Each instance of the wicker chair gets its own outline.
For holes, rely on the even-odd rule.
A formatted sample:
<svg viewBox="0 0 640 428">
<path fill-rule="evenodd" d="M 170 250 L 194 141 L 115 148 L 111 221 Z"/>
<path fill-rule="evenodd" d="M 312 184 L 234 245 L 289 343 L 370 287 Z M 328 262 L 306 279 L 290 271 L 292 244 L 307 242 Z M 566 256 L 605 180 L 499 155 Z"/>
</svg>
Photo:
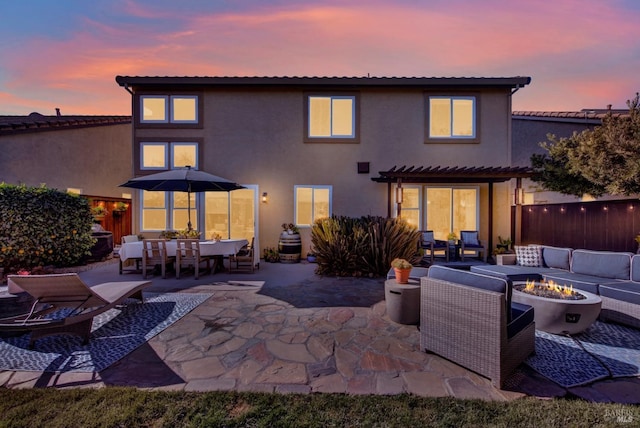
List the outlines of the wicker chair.
<svg viewBox="0 0 640 428">
<path fill-rule="evenodd" d="M 510 302 L 511 284 L 506 280 L 440 266 L 432 266 L 427 277 L 421 278 L 421 314 L 420 333 L 421 349 L 434 353 L 490 379 L 496 387 L 502 388 L 505 380 L 535 349 L 535 326 L 533 318 L 533 307 Z"/>
</svg>

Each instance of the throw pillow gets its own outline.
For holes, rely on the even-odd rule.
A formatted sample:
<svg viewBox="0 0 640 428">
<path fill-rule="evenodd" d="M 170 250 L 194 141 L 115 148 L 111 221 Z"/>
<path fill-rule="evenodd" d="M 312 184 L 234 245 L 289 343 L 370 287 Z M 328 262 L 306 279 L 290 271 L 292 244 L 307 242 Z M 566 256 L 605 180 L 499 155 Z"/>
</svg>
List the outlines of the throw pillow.
<svg viewBox="0 0 640 428">
<path fill-rule="evenodd" d="M 529 267 L 539 267 L 542 265 L 541 248 L 537 246 L 515 246 L 517 265 Z"/>
</svg>

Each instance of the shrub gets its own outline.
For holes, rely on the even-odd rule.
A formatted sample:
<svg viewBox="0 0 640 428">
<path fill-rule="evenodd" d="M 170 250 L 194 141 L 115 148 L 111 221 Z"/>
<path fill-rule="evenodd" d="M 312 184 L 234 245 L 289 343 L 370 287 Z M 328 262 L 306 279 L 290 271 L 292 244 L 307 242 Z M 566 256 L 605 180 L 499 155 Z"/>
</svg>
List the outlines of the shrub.
<svg viewBox="0 0 640 428">
<path fill-rule="evenodd" d="M 415 255 L 420 234 L 403 219 L 368 216 L 359 218 L 354 218 L 334 216 L 330 218 L 319 219 L 314 224 L 311 238 L 317 256 L 316 261 L 318 265 L 316 273 L 326 275 L 351 276 L 381 276 L 385 275 L 393 259 L 398 258 L 412 259 Z"/>
<path fill-rule="evenodd" d="M 81 263 L 86 255 L 90 255 L 89 251 L 95 242 L 91 235 L 91 229 L 93 218 L 88 202 L 85 198 L 42 187 L 29 187 L 22 185 L 12 185 L 0 183 L 0 248 L 0 264 L 7 272 L 52 265 L 57 267 L 72 266 Z"/>
</svg>

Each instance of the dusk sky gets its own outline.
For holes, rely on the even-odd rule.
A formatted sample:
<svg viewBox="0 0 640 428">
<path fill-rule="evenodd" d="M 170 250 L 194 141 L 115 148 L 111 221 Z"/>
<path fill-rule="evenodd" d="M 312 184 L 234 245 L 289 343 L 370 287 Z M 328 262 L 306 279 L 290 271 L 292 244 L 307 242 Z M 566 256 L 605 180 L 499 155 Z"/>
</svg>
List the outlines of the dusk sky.
<svg viewBox="0 0 640 428">
<path fill-rule="evenodd" d="M 131 115 L 131 96 L 115 82 L 115 75 L 142 76 L 270 76 L 482 77 L 531 76 L 533 82 L 513 95 L 513 110 L 562 111 L 590 108 L 626 108 L 626 102 L 640 90 L 640 0 L 310 0 L 304 1 L 282 0 L 3 0 L 0 4 L 0 115 L 25 115 L 35 111 L 51 116 L 58 106 L 65 115 Z"/>
</svg>

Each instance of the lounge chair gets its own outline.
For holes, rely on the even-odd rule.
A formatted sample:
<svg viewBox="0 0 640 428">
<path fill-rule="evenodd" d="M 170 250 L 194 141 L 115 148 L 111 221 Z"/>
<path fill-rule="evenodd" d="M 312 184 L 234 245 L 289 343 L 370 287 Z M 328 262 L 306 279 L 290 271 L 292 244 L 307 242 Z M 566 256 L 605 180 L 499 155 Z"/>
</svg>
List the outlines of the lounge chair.
<svg viewBox="0 0 640 428">
<path fill-rule="evenodd" d="M 152 283 L 148 281 L 109 282 L 90 287 L 75 273 L 66 274 L 38 275 L 9 275 L 10 279 L 29 294 L 34 297 L 35 301 L 29 313 L 13 317 L 0 319 L 0 331 L 31 331 L 30 348 L 36 340 L 46 336 L 60 334 L 74 334 L 82 337 L 84 344 L 88 343 L 94 317 L 122 303 L 128 298 L 135 298 L 143 301 L 142 290 Z"/>
</svg>

